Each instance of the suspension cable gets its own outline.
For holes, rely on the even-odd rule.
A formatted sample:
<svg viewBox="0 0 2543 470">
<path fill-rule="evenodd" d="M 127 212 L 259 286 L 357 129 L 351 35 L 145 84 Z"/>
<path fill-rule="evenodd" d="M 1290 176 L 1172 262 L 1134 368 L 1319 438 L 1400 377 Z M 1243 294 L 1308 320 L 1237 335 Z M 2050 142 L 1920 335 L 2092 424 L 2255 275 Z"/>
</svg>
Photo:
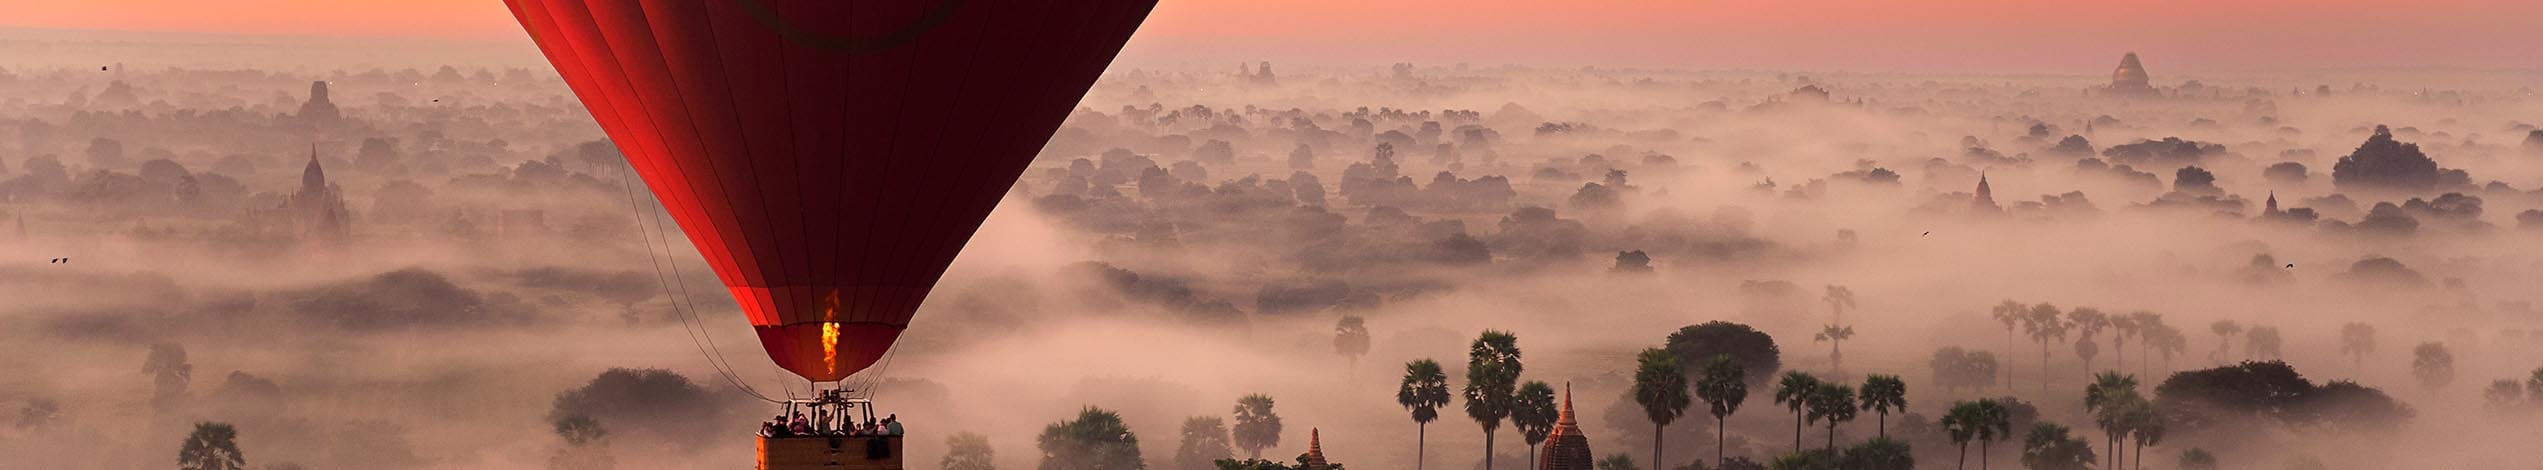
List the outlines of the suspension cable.
<svg viewBox="0 0 2543 470">
<path fill-rule="evenodd" d="M 744 393 L 757 399 L 772 403 L 782 403 L 757 391 L 745 383 L 722 356 L 719 348 L 714 348 L 712 338 L 702 321 L 694 318 L 695 303 L 685 287 L 685 280 L 680 280 L 679 288 L 675 293 L 671 279 L 677 277 L 676 252 L 664 255 L 672 258 L 673 275 L 665 275 L 663 268 L 664 261 L 656 254 L 654 237 L 661 232 L 658 210 L 654 217 L 655 229 L 649 233 L 645 227 L 644 208 L 633 192 L 627 167 L 616 167 L 622 183 L 622 191 L 630 202 L 631 213 L 646 247 L 649 261 L 656 275 L 658 283 L 693 345 L 717 372 L 718 376 Z M 682 307 L 683 301 L 689 303 L 686 311 Z M 666 233 L 662 244 L 669 244 Z M 673 251 L 666 247 L 662 251 Z M 705 342 L 699 341 L 703 335 Z"/>
</svg>

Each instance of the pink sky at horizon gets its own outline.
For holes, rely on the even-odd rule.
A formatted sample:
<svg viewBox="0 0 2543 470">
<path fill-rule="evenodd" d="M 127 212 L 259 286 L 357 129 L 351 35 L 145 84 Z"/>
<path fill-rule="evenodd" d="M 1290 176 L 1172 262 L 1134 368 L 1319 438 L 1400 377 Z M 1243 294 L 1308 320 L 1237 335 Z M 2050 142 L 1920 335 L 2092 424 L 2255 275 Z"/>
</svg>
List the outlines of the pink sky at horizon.
<svg viewBox="0 0 2543 470">
<path fill-rule="evenodd" d="M 2160 71 L 2382 67 L 2543 68 L 2543 2 L 2528 0 L 2431 0 L 2408 6 L 2365 0 L 1783 0 L 1765 2 L 1714 0 L 1586 0 L 1568 1 L 1394 0 L 1371 3 L 1339 0 L 1164 0 L 1123 56 L 1129 62 L 1205 64 L 1249 60 L 1301 63 L 1370 64 L 1392 62 L 1760 68 L 1873 71 L 2098 73 L 2127 50 L 2143 53 L 2150 68 Z M 15 1 L 0 26 L 51 28 L 452 39 L 471 41 L 528 41 L 498 0 L 232 0 L 215 4 L 189 0 Z"/>
</svg>

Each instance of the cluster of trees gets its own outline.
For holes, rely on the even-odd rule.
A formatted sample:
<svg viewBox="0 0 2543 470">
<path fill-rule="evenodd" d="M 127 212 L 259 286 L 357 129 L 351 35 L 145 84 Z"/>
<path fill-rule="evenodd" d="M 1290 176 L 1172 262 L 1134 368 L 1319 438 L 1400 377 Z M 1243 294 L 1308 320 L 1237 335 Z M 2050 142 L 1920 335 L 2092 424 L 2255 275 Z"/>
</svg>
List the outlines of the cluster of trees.
<svg viewBox="0 0 2543 470">
<path fill-rule="evenodd" d="M 2505 412 L 2529 408 L 2543 410 L 2543 368 L 2536 368 L 2521 384 L 2515 379 L 2504 379 L 2494 380 L 2483 391 L 2486 404 L 2491 410 Z"/>
<path fill-rule="evenodd" d="M 1265 451 L 1278 445 L 1285 426 L 1275 409 L 1276 401 L 1268 395 L 1252 394 L 1240 397 L 1232 408 L 1233 424 L 1219 416 L 1196 416 L 1185 418 L 1179 431 L 1181 440 L 1169 464 L 1176 470 L 1283 470 L 1304 469 L 1310 454 L 1301 452 L 1295 466 L 1261 458 Z M 1076 417 L 1048 425 L 1037 438 L 1041 470 L 1111 470 L 1147 468 L 1139 448 L 1139 439 L 1116 412 L 1091 406 L 1082 409 Z M 947 470 L 994 470 L 994 452 L 983 435 L 965 432 L 947 437 L 948 452 L 939 464 Z M 1327 464 L 1326 468 L 1342 469 L 1340 464 Z M 1241 449 L 1246 457 L 1239 459 L 1236 452 Z"/>
<path fill-rule="evenodd" d="M 1990 316 L 2004 326 L 2007 337 L 2007 351 L 2011 350 L 2016 328 L 2040 346 L 2042 379 L 2041 390 L 2046 391 L 2055 374 L 2049 369 L 2053 345 L 2066 341 L 2070 333 L 2078 336 L 2073 345 L 2076 354 L 2084 363 L 2084 373 L 2093 372 L 2091 361 L 2102 351 L 2098 339 L 2103 331 L 2108 331 L 2116 370 L 2126 369 L 2126 342 L 2132 337 L 2137 338 L 2142 371 L 2146 366 L 2145 356 L 2160 352 L 2167 371 L 2173 355 L 2187 350 L 2187 337 L 2177 328 L 2165 323 L 2161 314 L 2147 311 L 2136 311 L 2123 314 L 2107 313 L 2091 307 L 2079 307 L 2065 311 L 2050 303 L 2027 305 L 2007 299 L 1993 308 Z M 2005 377 L 2007 388 L 2012 386 L 2012 376 L 2008 373 Z M 1941 364 L 1942 356 L 1938 353 L 1936 361 Z"/>
<path fill-rule="evenodd" d="M 1532 461 L 1536 446 L 1550 434 L 1558 418 L 1557 398 L 1551 385 L 1541 381 L 1520 382 L 1524 366 L 1516 335 L 1488 329 L 1470 344 L 1465 384 L 1456 396 L 1463 399 L 1465 413 L 1481 427 L 1485 435 L 1484 466 L 1490 469 L 1494 456 L 1492 450 L 1497 433 L 1505 419 L 1518 429 Z M 1405 374 L 1396 394 L 1397 402 L 1408 409 L 1422 434 L 1416 438 L 1426 441 L 1426 425 L 1438 417 L 1437 410 L 1449 402 L 1447 378 L 1435 360 L 1421 359 L 1407 363 Z M 1424 463 L 1426 453 L 1417 450 L 1417 468 Z"/>
<path fill-rule="evenodd" d="M 2214 436 L 2234 435 L 2272 425 L 2312 425 L 2341 431 L 2366 432 L 2393 430 L 2414 416 L 2412 409 L 2376 389 L 2343 380 L 2318 385 L 2302 377 L 2294 368 L 2281 361 L 2251 362 L 2174 374 L 2156 387 L 2154 403 L 2166 413 L 2168 424 L 2179 430 Z"/>
</svg>

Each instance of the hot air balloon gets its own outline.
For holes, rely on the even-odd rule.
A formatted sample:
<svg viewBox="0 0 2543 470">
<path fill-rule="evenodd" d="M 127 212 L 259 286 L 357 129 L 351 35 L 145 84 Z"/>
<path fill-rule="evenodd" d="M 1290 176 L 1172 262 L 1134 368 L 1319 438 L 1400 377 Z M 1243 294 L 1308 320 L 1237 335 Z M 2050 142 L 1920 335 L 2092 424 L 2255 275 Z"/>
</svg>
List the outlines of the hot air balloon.
<svg viewBox="0 0 2543 470">
<path fill-rule="evenodd" d="M 779 366 L 812 382 L 840 381 L 880 360 L 961 248 L 1152 9 L 1153 0 L 504 0 L 524 28 L 745 310 L 768 356 Z"/>
</svg>

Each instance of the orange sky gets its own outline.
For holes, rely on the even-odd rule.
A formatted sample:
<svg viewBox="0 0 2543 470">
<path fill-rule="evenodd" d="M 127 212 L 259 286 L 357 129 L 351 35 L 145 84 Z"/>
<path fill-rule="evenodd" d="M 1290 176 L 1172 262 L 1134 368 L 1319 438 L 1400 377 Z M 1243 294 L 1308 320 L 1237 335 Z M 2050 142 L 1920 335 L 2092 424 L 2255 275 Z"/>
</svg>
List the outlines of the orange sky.
<svg viewBox="0 0 2543 470">
<path fill-rule="evenodd" d="M 1124 57 L 1128 61 L 1212 63 L 1240 58 L 1317 63 L 1445 62 L 1794 68 L 1834 70 L 2099 72 L 2122 51 L 2139 50 L 2157 70 L 2398 66 L 2543 68 L 2543 0 L 2511 0 L 1855 0 L 1165 0 Z M 0 0 L 19 4 L 1 8 L 0 25 L 59 28 L 423 37 L 526 42 L 498 0 Z"/>
</svg>

